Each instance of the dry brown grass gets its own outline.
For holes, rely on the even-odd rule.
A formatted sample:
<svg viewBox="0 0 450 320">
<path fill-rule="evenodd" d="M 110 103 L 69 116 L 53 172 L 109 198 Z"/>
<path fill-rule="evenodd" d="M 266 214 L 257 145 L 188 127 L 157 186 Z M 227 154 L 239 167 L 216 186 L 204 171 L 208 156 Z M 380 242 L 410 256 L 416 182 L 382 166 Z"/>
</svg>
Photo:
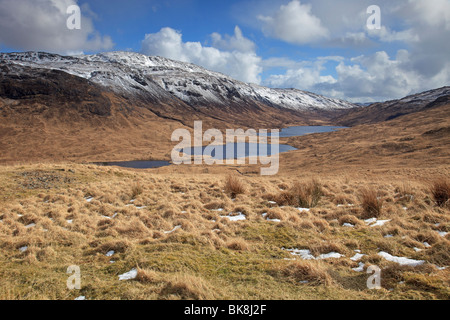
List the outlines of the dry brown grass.
<svg viewBox="0 0 450 320">
<path fill-rule="evenodd" d="M 363 213 L 362 218 L 364 219 L 373 218 L 373 217 L 377 218 L 381 216 L 383 207 L 383 200 L 378 197 L 378 192 L 373 188 L 363 188 L 360 193 L 360 199 L 361 205 L 363 209 Z"/>
<path fill-rule="evenodd" d="M 186 274 L 178 274 L 169 279 L 163 289 L 161 290 L 160 295 L 164 298 L 173 298 L 173 297 L 184 300 L 206 300 L 217 299 L 219 295 L 216 290 L 213 290 L 207 282 L 207 281 L 202 278 Z"/>
<path fill-rule="evenodd" d="M 436 180 L 432 183 L 432 184 L 430 188 L 431 193 L 437 205 L 441 207 L 448 205 L 450 197 L 450 180 L 447 178 L 441 178 Z"/>
<path fill-rule="evenodd" d="M 136 182 L 135 184 L 134 182 L 131 188 L 131 199 L 136 199 L 136 197 L 137 197 L 143 193 L 143 188 L 140 182 Z"/>
<path fill-rule="evenodd" d="M 312 208 L 317 206 L 323 194 L 321 183 L 317 179 L 313 179 L 307 182 L 296 182 L 288 191 L 283 191 L 276 196 L 274 200 L 279 205 L 286 205 L 299 207 L 306 208 Z"/>
<path fill-rule="evenodd" d="M 244 184 L 241 179 L 240 180 L 237 176 L 229 175 L 226 177 L 225 184 L 225 192 L 231 196 L 231 198 L 235 198 L 238 195 L 243 194 L 246 192 L 246 188 Z"/>
<path fill-rule="evenodd" d="M 161 275 L 156 272 L 152 270 L 148 270 L 139 268 L 136 270 L 138 271 L 137 276 L 135 280 L 142 283 L 147 284 L 157 283 L 161 281 L 162 281 L 162 279 Z"/>
<path fill-rule="evenodd" d="M 295 283 L 298 284 L 302 283 L 314 285 L 322 285 L 329 286 L 333 284 L 333 280 L 326 270 L 324 266 L 319 262 L 305 261 L 296 261 L 281 267 L 275 271 L 280 272 L 282 276 Z"/>
<path fill-rule="evenodd" d="M 286 176 L 269 177 L 249 176 L 240 179 L 249 191 L 230 199 L 221 186 L 227 174 L 158 174 L 76 165 L 75 171 L 86 180 L 70 187 L 41 190 L 25 195 L 19 193 L 3 203 L 0 212 L 0 276 L 4 284 L 0 289 L 0 298 L 14 297 L 20 299 L 46 298 L 71 299 L 79 296 L 51 284 L 66 281 L 64 271 L 68 265 L 80 264 L 85 275 L 82 294 L 91 299 L 294 299 L 386 298 L 376 292 L 365 291 L 365 278 L 351 269 L 359 265 L 349 259 L 357 248 L 366 255 L 361 261 L 385 267 L 390 265 L 376 253 L 381 250 L 400 256 L 426 260 L 428 265 L 448 266 L 449 239 L 437 233 L 450 231 L 448 209 L 426 201 L 430 196 L 422 180 L 413 183 L 414 200 L 407 203 L 408 211 L 402 209 L 404 203 L 394 197 L 402 180 L 388 177 L 367 181 L 365 177 L 351 176 L 343 182 L 341 177 L 321 177 L 323 192 L 316 206 L 310 210 L 298 211 L 299 201 L 293 206 L 273 205 L 267 202 L 267 195 L 296 191 L 294 187 L 280 192 L 280 187 L 296 186 L 297 178 Z M 360 189 L 370 185 L 384 197 L 394 199 L 384 204 L 383 217 L 393 219 L 384 227 L 370 228 L 360 219 L 362 209 L 356 201 Z M 413 294 L 420 299 L 428 297 L 446 297 L 446 286 L 435 286 L 432 291 L 425 291 L 423 271 L 415 268 L 397 272 L 406 280 L 411 276 L 421 289 L 412 286 L 400 287 L 394 280 L 392 297 L 400 298 Z M 343 258 L 308 261 L 293 256 L 281 248 L 309 249 L 314 256 L 336 252 L 343 254 Z M 37 167 L 0 168 L 0 185 L 14 182 L 14 173 L 21 170 L 32 171 Z M 138 275 L 135 281 L 117 282 L 117 276 L 138 265 Z M 130 187 L 137 181 L 144 187 L 134 202 L 130 203 Z M 222 217 L 242 212 L 247 216 L 244 221 L 232 221 Z M 444 281 L 447 271 L 434 269 L 434 282 Z M 336 196 L 345 194 L 344 206 L 336 207 Z M 345 222 L 355 224 L 354 228 L 342 227 Z M 50 172 L 56 167 L 46 164 L 45 171 Z M 305 285 L 306 292 L 299 292 L 298 285 Z M 88 195 L 95 198 L 89 202 L 85 199 Z M 294 262 L 287 262 L 283 259 L 298 259 Z M 25 246 L 29 248 L 24 252 L 18 251 Z M 427 242 L 432 246 L 428 248 L 422 242 Z M 105 255 L 114 250 L 114 256 Z M 267 218 L 281 220 L 269 222 Z M 19 286 L 16 279 L 25 283 Z M 35 227 L 26 227 L 35 222 Z"/>
<path fill-rule="evenodd" d="M 226 247 L 232 250 L 239 251 L 248 251 L 250 247 L 246 240 L 241 238 L 236 238 L 238 239 L 233 239 L 228 242 L 227 241 Z"/>
</svg>

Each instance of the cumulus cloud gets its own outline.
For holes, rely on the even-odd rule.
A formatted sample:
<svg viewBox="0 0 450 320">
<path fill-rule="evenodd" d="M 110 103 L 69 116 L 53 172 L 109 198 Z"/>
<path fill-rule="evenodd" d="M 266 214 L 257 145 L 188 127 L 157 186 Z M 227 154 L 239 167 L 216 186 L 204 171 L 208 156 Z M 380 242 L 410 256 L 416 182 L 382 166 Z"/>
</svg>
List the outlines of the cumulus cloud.
<svg viewBox="0 0 450 320">
<path fill-rule="evenodd" d="M 215 44 L 233 51 L 226 51 L 213 47 L 205 46 L 198 42 L 183 42 L 182 33 L 166 26 L 156 33 L 147 34 L 142 42 L 142 47 L 141 52 L 148 55 L 156 55 L 176 60 L 197 64 L 213 71 L 221 72 L 241 81 L 255 83 L 259 84 L 261 80 L 260 75 L 262 71 L 261 62 L 261 58 L 254 52 L 249 49 L 254 48 L 254 43 L 250 44 L 249 39 L 245 38 L 239 28 L 235 28 L 235 35 L 224 38 L 217 34 L 212 35 L 216 42 Z"/>
<path fill-rule="evenodd" d="M 294 0 L 285 5 L 281 5 L 277 12 L 270 16 L 259 15 L 258 19 L 263 22 L 263 32 L 268 36 L 283 40 L 290 43 L 297 44 L 303 44 L 317 42 L 328 36 L 329 32 L 322 24 L 321 20 L 311 13 L 312 6 L 308 4 L 303 5 L 300 1 Z"/>
<path fill-rule="evenodd" d="M 412 67 L 414 60 L 409 51 L 403 49 L 398 51 L 395 57 L 391 57 L 383 50 L 370 55 L 363 55 L 349 59 L 340 58 L 333 61 L 340 61 L 336 67 L 336 76 L 323 75 L 323 63 L 328 60 L 323 58 L 313 62 L 303 64 L 295 69 L 289 69 L 283 74 L 271 76 L 265 80 L 265 85 L 280 87 L 291 87 L 300 88 L 333 97 L 346 99 L 355 102 L 365 102 L 382 101 L 402 97 L 428 89 L 440 87 L 448 84 L 450 80 L 450 62 L 439 72 L 431 76 L 423 75 Z"/>
<path fill-rule="evenodd" d="M 354 101 L 376 101 L 399 98 L 409 94 L 443 86 L 450 84 L 450 42 L 445 40 L 450 38 L 450 0 L 399 0 L 394 2 L 385 0 L 378 1 L 382 15 L 382 26 L 380 30 L 368 30 L 366 23 L 368 17 L 366 10 L 372 1 L 341 0 L 338 6 L 334 0 L 303 0 L 301 5 L 297 0 L 296 6 L 306 6 L 308 2 L 312 6 L 308 12 L 314 11 L 315 16 L 329 33 L 313 45 L 325 48 L 344 47 L 351 52 L 336 65 L 325 67 L 321 58 L 304 63 L 270 58 L 268 62 L 263 64 L 267 72 L 271 67 L 285 68 L 284 72 L 270 75 L 263 83 L 275 87 L 293 87 Z M 302 41 L 295 42 L 291 39 L 278 37 L 287 42 L 299 45 L 305 45 Z M 362 55 L 356 56 L 359 49 L 364 50 Z M 276 17 L 275 13 L 270 17 Z"/>
<path fill-rule="evenodd" d="M 234 36 L 227 35 L 223 36 L 218 33 L 213 33 L 211 36 L 212 42 L 212 46 L 221 50 L 229 51 L 250 52 L 254 52 L 256 47 L 255 43 L 249 39 L 243 36 L 243 34 L 239 26 L 236 26 L 234 32 Z"/>
<path fill-rule="evenodd" d="M 317 89 L 317 84 L 332 84 L 336 83 L 336 79 L 329 75 L 322 75 L 322 71 L 325 69 L 323 65 L 329 61 L 342 61 L 343 57 L 321 57 L 313 61 L 305 61 L 298 63 L 284 59 L 282 60 L 272 59 L 265 61 L 265 67 L 272 67 L 289 66 L 285 74 L 277 75 L 272 75 L 264 80 L 264 84 L 270 87 L 285 88 L 301 88 L 305 90 Z"/>
<path fill-rule="evenodd" d="M 68 7 L 72 5 L 77 5 L 77 0 L 0 0 L 0 43 L 6 46 L 23 50 L 31 50 L 35 51 L 39 50 L 60 53 L 105 50 L 111 49 L 114 45 L 110 37 L 106 36 L 102 36 L 95 30 L 91 16 L 81 14 L 81 30 L 68 30 L 66 22 L 70 16 L 67 12 Z"/>
</svg>

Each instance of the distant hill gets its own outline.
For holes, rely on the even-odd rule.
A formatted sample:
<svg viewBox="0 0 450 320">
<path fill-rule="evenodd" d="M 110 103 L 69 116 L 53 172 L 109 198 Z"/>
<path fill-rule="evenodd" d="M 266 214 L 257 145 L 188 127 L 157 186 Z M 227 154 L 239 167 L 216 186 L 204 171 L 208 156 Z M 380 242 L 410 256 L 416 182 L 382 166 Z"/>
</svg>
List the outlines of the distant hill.
<svg viewBox="0 0 450 320">
<path fill-rule="evenodd" d="M 337 124 L 345 126 L 353 126 L 361 124 L 375 123 L 379 122 L 392 120 L 399 117 L 409 114 L 450 103 L 450 87 L 447 86 L 442 88 L 432 90 L 412 95 L 401 99 L 371 104 L 367 107 L 338 111 L 336 116 L 332 117 L 331 121 Z"/>
</svg>

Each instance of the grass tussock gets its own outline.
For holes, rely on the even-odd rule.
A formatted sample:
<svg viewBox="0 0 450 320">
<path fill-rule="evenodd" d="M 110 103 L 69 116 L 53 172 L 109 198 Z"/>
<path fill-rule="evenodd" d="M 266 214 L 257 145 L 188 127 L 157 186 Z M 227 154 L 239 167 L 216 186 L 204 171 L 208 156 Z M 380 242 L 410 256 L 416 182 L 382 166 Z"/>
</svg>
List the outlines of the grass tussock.
<svg viewBox="0 0 450 320">
<path fill-rule="evenodd" d="M 218 295 L 203 278 L 185 274 L 180 274 L 178 275 L 174 275 L 172 279 L 168 280 L 166 284 L 162 290 L 161 289 L 160 295 L 168 299 L 172 298 L 176 298 L 184 300 L 206 300 L 217 299 Z"/>
<path fill-rule="evenodd" d="M 144 190 L 140 182 L 136 182 L 132 184 L 131 189 L 131 199 L 137 199 L 135 198 L 142 194 Z"/>
<path fill-rule="evenodd" d="M 449 204 L 450 194 L 450 180 L 446 178 L 441 178 L 436 180 L 432 183 L 432 184 L 430 188 L 432 190 L 430 190 L 434 200 L 438 206 L 443 207 Z"/>
<path fill-rule="evenodd" d="M 236 238 L 238 239 L 233 239 L 231 240 L 226 244 L 227 248 L 232 250 L 239 251 L 248 251 L 250 247 L 246 240 L 241 238 Z"/>
<path fill-rule="evenodd" d="M 328 273 L 325 268 L 322 264 L 318 262 L 308 261 L 296 261 L 289 264 L 278 269 L 277 272 L 281 274 L 282 277 L 287 279 L 297 284 L 302 283 L 312 285 L 322 285 L 329 286 L 333 284 L 332 277 Z"/>
<path fill-rule="evenodd" d="M 317 206 L 320 200 L 323 195 L 323 191 L 321 183 L 317 180 L 314 179 L 307 182 L 302 183 L 296 182 L 292 187 L 285 191 L 283 191 L 276 196 L 274 200 L 279 205 L 285 205 L 306 208 L 312 208 Z"/>
<path fill-rule="evenodd" d="M 225 192 L 231 196 L 233 198 L 234 198 L 238 195 L 243 194 L 246 192 L 246 188 L 242 180 L 235 176 L 231 175 L 228 175 L 225 181 Z"/>
<path fill-rule="evenodd" d="M 383 208 L 383 200 L 378 197 L 378 192 L 373 188 L 363 188 L 360 193 L 360 199 L 361 205 L 363 209 L 363 214 L 362 219 L 374 218 L 378 218 L 381 216 Z"/>
</svg>

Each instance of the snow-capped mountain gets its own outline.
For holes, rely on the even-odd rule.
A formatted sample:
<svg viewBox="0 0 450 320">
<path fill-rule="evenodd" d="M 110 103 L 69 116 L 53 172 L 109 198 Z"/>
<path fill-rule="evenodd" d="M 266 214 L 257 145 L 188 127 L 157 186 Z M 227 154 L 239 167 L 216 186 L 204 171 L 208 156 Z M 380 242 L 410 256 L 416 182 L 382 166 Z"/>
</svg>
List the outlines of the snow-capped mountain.
<svg viewBox="0 0 450 320">
<path fill-rule="evenodd" d="M 298 111 L 319 110 L 340 110 L 358 107 L 348 102 L 294 89 L 272 89 L 253 84 L 240 82 L 220 73 L 209 71 L 193 64 L 181 62 L 159 57 L 153 57 L 131 52 L 114 52 L 91 55 L 63 56 L 54 54 L 35 52 L 23 53 L 0 53 L 0 63 L 12 64 L 35 68 L 57 70 L 83 78 L 110 89 L 118 94 L 130 96 L 139 96 L 152 101 L 159 100 L 172 100 L 176 98 L 193 107 L 242 105 L 255 104 L 278 108 L 285 108 Z"/>
<path fill-rule="evenodd" d="M 450 86 L 439 88 L 411 95 L 401 99 L 375 103 L 363 108 L 347 110 L 343 110 L 335 120 L 333 121 L 341 125 L 350 126 L 361 124 L 375 123 L 385 121 L 392 120 L 405 115 L 443 105 L 450 103 Z"/>
</svg>

